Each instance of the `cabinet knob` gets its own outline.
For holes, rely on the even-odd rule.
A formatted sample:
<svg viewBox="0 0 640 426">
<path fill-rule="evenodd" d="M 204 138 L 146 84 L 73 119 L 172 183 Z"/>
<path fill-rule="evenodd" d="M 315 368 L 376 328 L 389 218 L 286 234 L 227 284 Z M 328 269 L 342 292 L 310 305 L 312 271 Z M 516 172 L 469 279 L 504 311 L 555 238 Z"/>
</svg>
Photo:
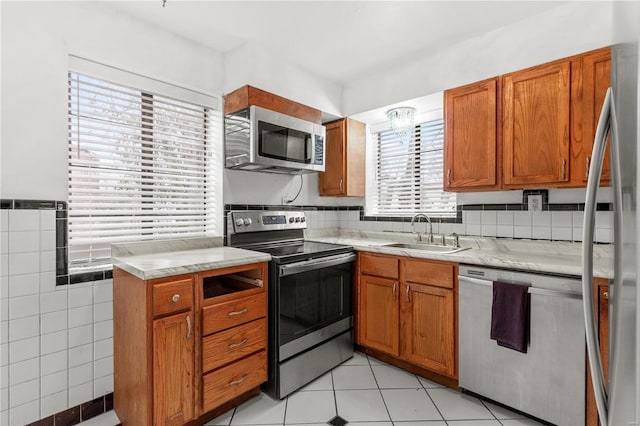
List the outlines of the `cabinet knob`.
<svg viewBox="0 0 640 426">
<path fill-rule="evenodd" d="M 179 294 L 175 294 L 172 298 L 173 303 L 174 302 L 178 302 L 180 300 L 180 296 Z"/>
<path fill-rule="evenodd" d="M 608 299 L 609 298 L 609 294 L 608 291 L 603 293 L 603 297 L 604 299 Z"/>
</svg>

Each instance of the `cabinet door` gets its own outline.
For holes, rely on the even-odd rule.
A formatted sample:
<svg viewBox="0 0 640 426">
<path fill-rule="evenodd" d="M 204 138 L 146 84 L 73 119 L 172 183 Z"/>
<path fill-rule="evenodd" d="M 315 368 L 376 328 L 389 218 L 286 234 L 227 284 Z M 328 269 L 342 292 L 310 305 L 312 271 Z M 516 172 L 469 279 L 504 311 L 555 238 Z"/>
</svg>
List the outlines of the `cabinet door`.
<svg viewBox="0 0 640 426">
<path fill-rule="evenodd" d="M 159 319 L 153 321 L 153 355 L 154 425 L 181 425 L 193 419 L 194 409 L 193 383 L 194 379 L 194 346 L 193 317 L 192 310 L 188 312 L 174 315 Z"/>
<path fill-rule="evenodd" d="M 611 61 L 610 49 L 606 48 L 586 55 L 582 58 L 583 84 L 583 130 L 582 134 L 583 144 L 583 159 L 580 163 L 584 183 L 588 178 L 588 173 L 595 134 L 606 91 L 610 87 Z M 605 159 L 603 165 L 601 179 L 601 185 L 608 185 L 610 166 L 609 147 L 607 146 L 605 153 Z"/>
<path fill-rule="evenodd" d="M 444 191 L 496 189 L 498 143 L 496 126 L 497 120 L 497 92 L 498 78 L 492 79 L 445 91 L 444 96 L 444 112 L 445 122 L 444 145 Z"/>
<path fill-rule="evenodd" d="M 325 172 L 321 173 L 319 178 L 320 194 L 324 196 L 341 195 L 345 195 L 345 170 L 346 120 L 342 119 L 326 124 L 325 149 Z"/>
<path fill-rule="evenodd" d="M 561 184 L 569 180 L 569 136 L 570 90 L 570 61 L 563 61 L 543 65 L 503 76 L 503 174 L 505 186 L 520 187 Z"/>
<path fill-rule="evenodd" d="M 454 290 L 411 283 L 403 283 L 401 295 L 401 332 L 402 350 L 401 357 L 409 362 L 454 378 L 456 374 L 455 349 L 455 329 Z"/>
<path fill-rule="evenodd" d="M 399 354 L 399 307 L 398 298 L 399 286 L 398 281 L 365 275 L 360 275 L 360 311 L 359 332 L 361 344 L 396 356 Z"/>
<path fill-rule="evenodd" d="M 599 278 L 594 278 L 594 293 L 596 309 L 596 322 L 598 329 L 599 344 L 605 379 L 606 384 L 608 380 L 609 349 L 609 308 L 608 292 L 609 288 L 607 279 Z M 600 425 L 591 378 L 590 368 L 587 363 L 586 387 L 587 391 L 586 422 L 586 426 L 595 426 Z"/>
</svg>

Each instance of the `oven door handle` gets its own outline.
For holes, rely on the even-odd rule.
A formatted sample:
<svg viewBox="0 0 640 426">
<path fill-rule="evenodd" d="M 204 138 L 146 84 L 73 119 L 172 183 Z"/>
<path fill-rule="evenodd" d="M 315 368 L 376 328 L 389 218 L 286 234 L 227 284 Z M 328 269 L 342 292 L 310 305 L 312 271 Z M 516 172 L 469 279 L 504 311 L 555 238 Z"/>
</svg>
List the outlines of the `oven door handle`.
<svg viewBox="0 0 640 426">
<path fill-rule="evenodd" d="M 279 276 L 281 277 L 319 269 L 338 265 L 351 262 L 355 260 L 356 256 L 353 252 L 348 254 L 332 256 L 314 260 L 298 262 L 286 265 L 279 266 Z"/>
</svg>

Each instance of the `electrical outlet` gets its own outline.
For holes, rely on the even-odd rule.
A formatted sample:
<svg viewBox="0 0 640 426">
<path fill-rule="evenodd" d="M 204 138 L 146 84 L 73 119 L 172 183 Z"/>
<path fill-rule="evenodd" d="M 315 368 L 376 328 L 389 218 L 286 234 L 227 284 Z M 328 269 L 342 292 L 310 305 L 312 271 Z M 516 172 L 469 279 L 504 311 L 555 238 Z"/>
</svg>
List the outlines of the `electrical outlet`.
<svg viewBox="0 0 640 426">
<path fill-rule="evenodd" d="M 528 210 L 534 212 L 538 212 L 542 211 L 542 195 L 529 195 L 528 198 Z"/>
</svg>

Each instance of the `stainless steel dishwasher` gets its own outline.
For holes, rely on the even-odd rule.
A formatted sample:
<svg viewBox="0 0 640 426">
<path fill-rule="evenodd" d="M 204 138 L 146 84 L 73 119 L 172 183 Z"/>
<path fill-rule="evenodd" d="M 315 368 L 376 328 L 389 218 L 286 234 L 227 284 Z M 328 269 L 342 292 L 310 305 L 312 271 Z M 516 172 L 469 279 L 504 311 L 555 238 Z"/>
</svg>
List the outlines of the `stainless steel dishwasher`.
<svg viewBox="0 0 640 426">
<path fill-rule="evenodd" d="M 578 278 L 553 276 L 480 267 L 461 265 L 459 269 L 459 387 L 511 407 L 553 424 L 571 426 L 585 425 L 585 334 L 582 307 L 581 282 Z M 530 285 L 530 336 L 526 354 L 499 346 L 490 337 L 493 281 Z"/>
</svg>

